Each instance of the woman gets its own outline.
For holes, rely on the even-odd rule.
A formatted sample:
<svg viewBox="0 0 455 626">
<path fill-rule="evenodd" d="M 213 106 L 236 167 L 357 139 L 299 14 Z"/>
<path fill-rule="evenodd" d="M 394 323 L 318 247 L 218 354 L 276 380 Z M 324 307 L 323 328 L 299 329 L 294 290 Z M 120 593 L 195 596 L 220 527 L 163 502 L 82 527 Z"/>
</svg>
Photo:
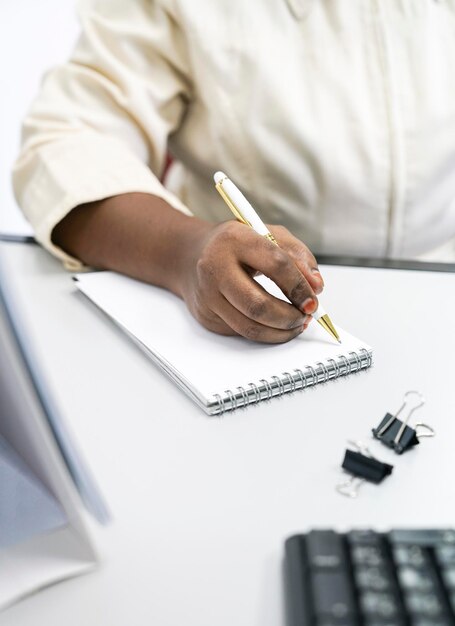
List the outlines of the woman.
<svg viewBox="0 0 455 626">
<path fill-rule="evenodd" d="M 455 5 L 454 0 L 280 0 L 241 2 L 194 0 L 86 0 L 81 6 L 82 35 L 69 62 L 47 74 L 39 95 L 25 121 L 23 147 L 14 171 L 15 192 L 41 243 L 74 268 L 82 264 L 112 269 L 167 288 L 184 298 L 192 314 L 208 329 L 225 334 L 240 334 L 259 341 L 284 342 L 300 334 L 308 324 L 324 284 L 312 253 L 346 253 L 353 255 L 408 257 L 430 251 L 455 238 Z M 213 188 L 212 174 L 217 168 L 226 171 L 270 224 L 280 249 L 232 220 Z M 160 182 L 169 152 L 183 168 L 176 193 L 169 192 Z M 251 279 L 256 271 L 264 272 L 280 286 L 292 304 L 274 299 Z"/>
</svg>

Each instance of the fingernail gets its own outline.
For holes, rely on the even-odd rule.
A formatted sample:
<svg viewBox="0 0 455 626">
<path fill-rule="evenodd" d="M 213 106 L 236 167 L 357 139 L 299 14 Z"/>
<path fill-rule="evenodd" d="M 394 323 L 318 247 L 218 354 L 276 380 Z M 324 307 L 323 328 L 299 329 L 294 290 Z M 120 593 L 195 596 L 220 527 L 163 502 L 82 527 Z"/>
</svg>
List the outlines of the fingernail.
<svg viewBox="0 0 455 626">
<path fill-rule="evenodd" d="M 303 303 L 301 307 L 302 309 L 307 315 L 311 315 L 315 311 L 317 307 L 317 303 L 315 299 L 311 297 L 306 299 Z"/>
<path fill-rule="evenodd" d="M 318 268 L 312 268 L 311 271 L 315 279 L 316 279 L 321 282 L 322 286 L 324 286 L 324 281 L 322 276 Z"/>
</svg>

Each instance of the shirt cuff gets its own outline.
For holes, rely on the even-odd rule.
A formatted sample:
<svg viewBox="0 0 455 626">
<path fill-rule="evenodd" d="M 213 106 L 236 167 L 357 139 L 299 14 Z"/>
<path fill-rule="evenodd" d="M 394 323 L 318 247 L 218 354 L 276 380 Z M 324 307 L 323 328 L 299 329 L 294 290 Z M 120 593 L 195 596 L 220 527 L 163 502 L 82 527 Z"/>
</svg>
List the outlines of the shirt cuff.
<svg viewBox="0 0 455 626">
<path fill-rule="evenodd" d="M 52 142 L 39 149 L 38 157 L 39 161 L 38 166 L 32 169 L 33 177 L 25 187 L 24 195 L 19 200 L 25 214 L 32 226 L 37 240 L 56 257 L 62 260 L 66 268 L 75 271 L 83 269 L 84 264 L 77 259 L 69 255 L 51 241 L 51 235 L 54 228 L 70 211 L 79 205 L 122 194 L 136 192 L 147 193 L 160 197 L 176 209 L 190 216 L 190 210 L 173 194 L 166 189 L 148 167 L 120 140 L 94 132 L 83 132 L 74 137 Z"/>
</svg>

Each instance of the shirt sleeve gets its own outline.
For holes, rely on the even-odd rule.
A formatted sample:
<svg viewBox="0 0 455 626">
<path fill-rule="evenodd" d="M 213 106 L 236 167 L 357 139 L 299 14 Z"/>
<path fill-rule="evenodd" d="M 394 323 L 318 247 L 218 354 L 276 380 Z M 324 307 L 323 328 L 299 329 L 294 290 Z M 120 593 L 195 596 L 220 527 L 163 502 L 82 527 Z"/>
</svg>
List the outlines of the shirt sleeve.
<svg viewBox="0 0 455 626">
<path fill-rule="evenodd" d="M 24 121 L 22 132 L 22 148 L 13 171 L 13 185 L 18 203 L 34 229 L 37 240 L 72 269 L 81 268 L 81 263 L 53 244 L 51 238 L 53 228 L 76 206 L 120 194 L 132 192 L 150 193 L 162 198 L 177 210 L 191 214 L 177 197 L 165 189 L 159 180 L 165 163 L 169 135 L 178 128 L 191 97 L 191 90 L 184 39 L 174 14 L 164 0 L 83 0 L 79 7 L 82 34 L 69 61 L 47 73 L 37 97 Z"/>
</svg>

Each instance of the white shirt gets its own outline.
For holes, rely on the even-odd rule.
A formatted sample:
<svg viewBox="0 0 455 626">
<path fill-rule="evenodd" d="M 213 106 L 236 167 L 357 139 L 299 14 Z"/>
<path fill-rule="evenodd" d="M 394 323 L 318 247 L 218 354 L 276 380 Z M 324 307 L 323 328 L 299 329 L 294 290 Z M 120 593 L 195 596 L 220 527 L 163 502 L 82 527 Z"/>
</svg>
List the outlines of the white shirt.
<svg viewBox="0 0 455 626">
<path fill-rule="evenodd" d="M 220 168 L 244 191 L 265 222 L 284 224 L 315 252 L 412 258 L 455 238 L 455 0 L 110 0 L 85 0 L 80 7 L 82 34 L 68 63 L 49 72 L 24 124 L 22 151 L 13 173 L 16 197 L 34 228 L 38 239 L 60 258 L 78 265 L 49 241 L 53 227 L 76 205 L 123 193 L 137 191 L 160 195 L 176 208 L 216 222 L 232 217 L 214 189 L 212 174 Z M 177 194 L 171 193 L 159 183 L 168 150 L 183 165 Z"/>
</svg>

